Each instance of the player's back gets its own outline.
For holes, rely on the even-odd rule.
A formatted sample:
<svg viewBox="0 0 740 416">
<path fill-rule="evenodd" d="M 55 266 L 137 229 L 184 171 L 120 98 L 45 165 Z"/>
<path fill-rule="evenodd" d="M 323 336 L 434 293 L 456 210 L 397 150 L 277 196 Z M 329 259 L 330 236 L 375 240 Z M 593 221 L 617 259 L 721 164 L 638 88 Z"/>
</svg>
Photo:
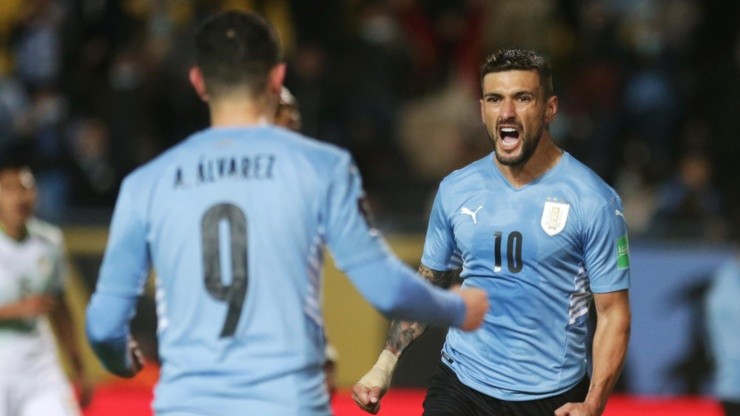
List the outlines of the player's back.
<svg viewBox="0 0 740 416">
<path fill-rule="evenodd" d="M 161 381 L 157 388 L 155 407 L 158 411 L 203 408 L 214 414 L 233 414 L 233 407 L 248 408 L 268 414 L 322 414 L 327 410 L 321 387 L 322 377 L 323 325 L 320 308 L 320 277 L 323 230 L 328 201 L 326 195 L 336 168 L 350 159 L 345 152 L 276 127 L 260 127 L 209 129 L 194 135 L 130 176 L 122 189 L 134 203 L 145 225 L 151 260 L 157 274 L 157 301 L 159 348 L 163 364 Z M 288 407 L 271 408 L 276 402 Z"/>
</svg>

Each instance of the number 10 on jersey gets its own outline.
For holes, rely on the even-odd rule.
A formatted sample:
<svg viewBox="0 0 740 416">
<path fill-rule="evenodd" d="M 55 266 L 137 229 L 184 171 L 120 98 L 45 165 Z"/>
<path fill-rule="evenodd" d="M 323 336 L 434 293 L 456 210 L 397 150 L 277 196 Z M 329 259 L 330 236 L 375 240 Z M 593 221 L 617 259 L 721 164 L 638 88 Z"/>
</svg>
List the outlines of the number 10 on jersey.
<svg viewBox="0 0 740 416">
<path fill-rule="evenodd" d="M 522 256 L 522 245 L 523 237 L 521 233 L 517 231 L 515 231 L 508 234 L 506 251 L 507 255 L 507 264 L 508 270 L 512 273 L 517 273 L 521 271 L 523 267 Z M 500 272 L 502 269 L 502 242 L 503 234 L 499 231 L 494 232 L 494 272 Z"/>
</svg>

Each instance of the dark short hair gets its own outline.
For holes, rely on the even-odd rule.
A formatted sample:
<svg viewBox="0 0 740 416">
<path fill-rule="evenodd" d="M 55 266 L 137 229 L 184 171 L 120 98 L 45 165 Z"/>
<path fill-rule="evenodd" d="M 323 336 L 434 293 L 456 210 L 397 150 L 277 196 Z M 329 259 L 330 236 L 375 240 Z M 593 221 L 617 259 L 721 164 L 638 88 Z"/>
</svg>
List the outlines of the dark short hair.
<svg viewBox="0 0 740 416">
<path fill-rule="evenodd" d="M 195 36 L 195 61 L 202 72 L 210 95 L 218 96 L 228 92 L 236 87 L 246 87 L 253 98 L 258 96 L 266 89 L 269 71 L 281 61 L 280 44 L 274 27 L 258 14 L 235 11 L 227 11 L 212 16 L 201 25 Z"/>
<path fill-rule="evenodd" d="M 13 170 L 32 169 L 32 151 L 30 145 L 24 142 L 18 143 L 11 143 L 0 145 L 0 173 L 9 170 Z"/>
<path fill-rule="evenodd" d="M 548 97 L 554 94 L 551 65 L 548 59 L 543 55 L 533 50 L 519 49 L 501 49 L 487 57 L 481 67 L 480 72 L 480 82 L 482 88 L 484 78 L 487 74 L 491 73 L 515 70 L 520 70 L 535 71 L 538 75 L 546 97 Z"/>
</svg>

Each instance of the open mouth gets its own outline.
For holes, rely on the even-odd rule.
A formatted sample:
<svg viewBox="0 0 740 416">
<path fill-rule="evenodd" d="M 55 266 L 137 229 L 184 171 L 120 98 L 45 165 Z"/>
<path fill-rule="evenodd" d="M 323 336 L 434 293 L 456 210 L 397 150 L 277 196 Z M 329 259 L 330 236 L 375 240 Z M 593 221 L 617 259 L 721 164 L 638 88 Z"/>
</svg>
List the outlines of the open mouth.
<svg viewBox="0 0 740 416">
<path fill-rule="evenodd" d="M 510 150 L 516 147 L 519 141 L 520 133 L 518 129 L 514 127 L 499 127 L 499 134 L 501 146 L 504 150 Z"/>
</svg>

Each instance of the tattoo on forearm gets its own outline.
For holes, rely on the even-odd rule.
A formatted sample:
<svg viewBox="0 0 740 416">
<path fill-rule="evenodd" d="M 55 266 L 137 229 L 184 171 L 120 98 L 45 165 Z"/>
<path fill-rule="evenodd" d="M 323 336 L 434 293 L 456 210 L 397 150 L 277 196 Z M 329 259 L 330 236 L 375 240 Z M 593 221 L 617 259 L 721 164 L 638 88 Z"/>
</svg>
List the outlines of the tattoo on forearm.
<svg viewBox="0 0 740 416">
<path fill-rule="evenodd" d="M 388 338 L 386 342 L 386 349 L 400 356 L 406 348 L 422 335 L 427 329 L 426 325 L 417 322 L 399 321 L 393 321 L 390 328 Z M 420 275 L 436 286 L 445 288 L 449 288 L 457 274 L 454 270 L 445 272 L 430 269 L 424 265 L 420 265 L 418 271 Z"/>
<path fill-rule="evenodd" d="M 386 342 L 386 348 L 397 355 L 401 355 L 406 348 L 425 332 L 426 326 L 423 324 L 417 322 L 399 321 L 393 321 L 390 328 L 388 338 Z"/>
<path fill-rule="evenodd" d="M 439 271 L 430 269 L 422 264 L 420 265 L 418 270 L 419 274 L 429 281 L 434 285 L 444 288 L 449 288 L 457 273 L 456 271 Z"/>
</svg>

